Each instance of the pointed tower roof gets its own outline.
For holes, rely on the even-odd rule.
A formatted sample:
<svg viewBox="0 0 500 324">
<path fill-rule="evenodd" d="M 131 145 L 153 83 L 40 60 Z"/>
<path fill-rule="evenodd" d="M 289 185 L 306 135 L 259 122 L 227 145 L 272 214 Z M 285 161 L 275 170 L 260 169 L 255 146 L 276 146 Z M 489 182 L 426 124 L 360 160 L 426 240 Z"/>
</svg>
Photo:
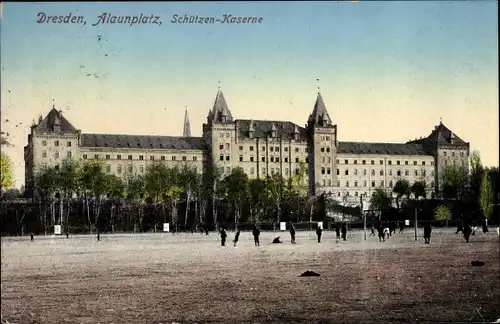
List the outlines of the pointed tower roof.
<svg viewBox="0 0 500 324">
<path fill-rule="evenodd" d="M 187 107 L 185 111 L 184 124 L 183 133 L 183 137 L 191 137 L 190 123 L 188 113 Z"/>
<path fill-rule="evenodd" d="M 467 143 L 460 138 L 441 122 L 440 122 L 426 139 L 426 140 L 438 145 L 448 145 L 452 144 L 459 145 L 466 145 Z"/>
<path fill-rule="evenodd" d="M 311 123 L 315 125 L 325 126 L 332 125 L 332 121 L 329 115 L 320 92 L 318 92 L 317 98 L 314 106 L 313 111 L 309 117 L 308 122 Z"/>
<path fill-rule="evenodd" d="M 62 133 L 76 133 L 79 131 L 62 115 L 62 111 L 57 111 L 54 104 L 53 107 L 50 111 L 45 118 L 41 119 L 38 124 L 35 128 L 37 132 L 41 132 L 50 133 L 55 132 L 55 126 L 59 126 L 59 131 Z"/>
<path fill-rule="evenodd" d="M 218 122 L 222 122 L 222 117 L 225 117 L 227 123 L 228 122 L 232 122 L 233 120 L 232 115 L 229 109 L 223 94 L 221 90 L 219 89 L 216 96 L 212 111 L 212 117 L 214 121 Z"/>
</svg>

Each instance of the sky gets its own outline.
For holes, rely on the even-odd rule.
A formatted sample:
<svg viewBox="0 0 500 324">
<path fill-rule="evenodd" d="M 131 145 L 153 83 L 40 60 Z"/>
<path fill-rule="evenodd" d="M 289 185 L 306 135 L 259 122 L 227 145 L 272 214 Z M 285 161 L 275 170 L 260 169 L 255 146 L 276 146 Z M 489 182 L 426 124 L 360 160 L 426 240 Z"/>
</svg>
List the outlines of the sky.
<svg viewBox="0 0 500 324">
<path fill-rule="evenodd" d="M 295 2 L 271 2 L 39 3 L 3 3 L 0 25 L 1 65 L 1 127 L 14 147 L 2 148 L 13 160 L 17 188 L 24 183 L 23 147 L 26 143 L 32 121 L 49 112 L 53 102 L 69 121 L 84 133 L 109 133 L 149 135 L 182 135 L 184 112 L 188 108 L 193 136 L 201 136 L 202 125 L 214 101 L 219 83 L 234 118 L 289 120 L 303 126 L 312 110 L 319 87 L 333 122 L 338 125 L 339 141 L 402 142 L 429 134 L 442 118 L 443 123 L 480 153 L 484 166 L 499 166 L 498 5 L 496 0 L 479 1 Z M 223 15 L 262 17 L 261 24 L 186 24 L 172 23 L 174 14 L 224 19 Z M 125 16 L 154 16 L 160 24 L 96 24 L 102 14 Z M 86 24 L 37 23 L 40 16 L 66 16 L 82 16 Z"/>
</svg>

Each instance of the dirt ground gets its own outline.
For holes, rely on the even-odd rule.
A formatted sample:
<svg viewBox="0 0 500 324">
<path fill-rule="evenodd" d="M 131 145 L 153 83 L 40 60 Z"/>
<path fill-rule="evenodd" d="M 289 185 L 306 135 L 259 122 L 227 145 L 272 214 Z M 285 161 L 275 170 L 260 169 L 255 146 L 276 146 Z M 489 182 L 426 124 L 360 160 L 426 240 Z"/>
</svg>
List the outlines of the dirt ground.
<svg viewBox="0 0 500 324">
<path fill-rule="evenodd" d="M 102 235 L 100 243 L 92 236 L 36 237 L 32 244 L 28 238 L 2 238 L 1 301 L 2 318 L 11 323 L 320 323 L 429 322 L 473 322 L 493 321 L 500 317 L 500 301 L 499 238 L 496 231 L 474 235 L 469 244 L 451 230 L 434 230 L 431 245 L 424 245 L 420 230 L 417 243 L 411 228 L 403 234 L 395 234 L 384 243 L 371 236 L 364 242 L 362 232 L 348 232 L 348 242 L 337 241 L 333 232 L 324 231 L 322 243 L 318 244 L 314 232 L 298 232 L 296 245 L 289 244 L 289 233 L 261 233 L 261 247 L 254 247 L 251 233 L 242 232 L 237 248 L 230 244 L 234 233 L 229 233 L 227 247 L 220 247 L 218 235 L 184 234 L 174 235 L 167 233 Z M 321 273 L 320 277 L 299 277 L 306 269 Z M 483 267 L 473 267 L 470 262 L 477 259 L 486 262 Z M 269 244 L 278 234 L 284 240 L 284 244 Z"/>
</svg>

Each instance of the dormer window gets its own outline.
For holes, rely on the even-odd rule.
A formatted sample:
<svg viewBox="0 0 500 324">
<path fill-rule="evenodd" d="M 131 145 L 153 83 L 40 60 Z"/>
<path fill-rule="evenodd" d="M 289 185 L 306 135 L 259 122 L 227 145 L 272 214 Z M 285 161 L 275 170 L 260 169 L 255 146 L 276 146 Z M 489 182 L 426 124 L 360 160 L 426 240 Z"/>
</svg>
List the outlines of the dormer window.
<svg viewBox="0 0 500 324">
<path fill-rule="evenodd" d="M 226 116 L 221 116 L 221 121 L 222 123 L 226 123 L 226 119 L 227 120 Z"/>
</svg>

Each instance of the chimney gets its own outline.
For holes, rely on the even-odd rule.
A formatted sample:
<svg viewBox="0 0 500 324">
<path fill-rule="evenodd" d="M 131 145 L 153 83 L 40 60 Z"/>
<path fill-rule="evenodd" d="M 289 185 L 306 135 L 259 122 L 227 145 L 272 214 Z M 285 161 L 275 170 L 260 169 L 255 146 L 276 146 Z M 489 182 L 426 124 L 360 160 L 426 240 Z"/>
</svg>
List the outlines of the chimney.
<svg viewBox="0 0 500 324">
<path fill-rule="evenodd" d="M 42 116 L 43 115 L 40 115 L 38 121 L 39 125 L 41 123 L 43 119 Z"/>
</svg>

